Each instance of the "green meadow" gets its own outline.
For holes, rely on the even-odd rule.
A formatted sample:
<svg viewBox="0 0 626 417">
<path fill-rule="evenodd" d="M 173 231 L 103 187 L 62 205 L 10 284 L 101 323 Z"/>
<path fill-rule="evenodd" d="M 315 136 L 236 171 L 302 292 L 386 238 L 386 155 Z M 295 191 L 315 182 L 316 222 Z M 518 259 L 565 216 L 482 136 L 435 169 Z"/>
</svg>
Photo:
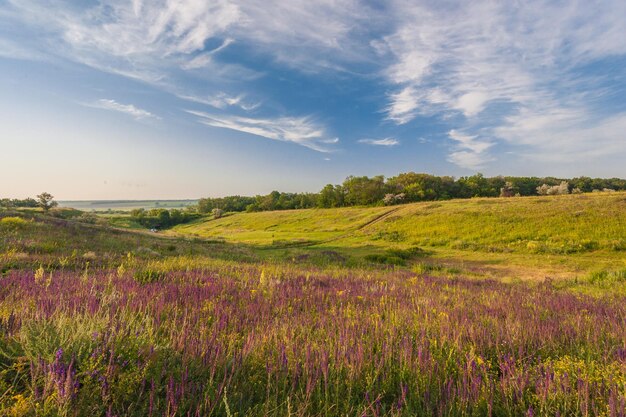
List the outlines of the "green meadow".
<svg viewBox="0 0 626 417">
<path fill-rule="evenodd" d="M 0 416 L 390 416 L 623 416 L 626 398 L 626 193 L 596 193 L 581 195 L 453 200 L 380 207 L 361 207 L 226 214 L 217 219 L 209 215 L 156 233 L 144 228 L 129 215 L 117 213 L 92 214 L 65 208 L 52 209 L 47 215 L 35 209 L 7 209 L 0 211 Z"/>
<path fill-rule="evenodd" d="M 438 259 L 455 264 L 465 263 L 479 267 L 501 266 L 516 267 L 520 276 L 541 276 L 546 271 L 561 276 L 596 268 L 624 267 L 626 244 L 626 193 L 595 193 L 595 194 L 514 198 L 485 198 L 417 203 L 386 207 L 289 210 L 285 211 L 231 214 L 218 219 L 204 218 L 189 224 L 179 225 L 165 233 L 171 236 L 188 236 L 250 246 L 260 250 L 278 253 L 282 250 L 337 251 L 347 256 L 365 256 L 369 254 L 384 254 L 389 250 L 404 250 L 416 247 L 424 250 L 421 259 Z"/>
</svg>

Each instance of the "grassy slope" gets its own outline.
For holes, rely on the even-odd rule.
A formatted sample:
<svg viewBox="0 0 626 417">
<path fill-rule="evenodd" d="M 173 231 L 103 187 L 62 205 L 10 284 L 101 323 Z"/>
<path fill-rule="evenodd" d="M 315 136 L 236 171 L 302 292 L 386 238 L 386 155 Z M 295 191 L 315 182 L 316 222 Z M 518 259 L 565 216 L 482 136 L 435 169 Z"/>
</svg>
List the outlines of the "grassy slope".
<svg viewBox="0 0 626 417">
<path fill-rule="evenodd" d="M 403 248 L 417 246 L 430 250 L 434 258 L 452 259 L 469 264 L 491 265 L 502 270 L 515 266 L 517 275 L 535 274 L 523 268 L 549 270 L 555 274 L 564 268 L 569 271 L 624 267 L 626 263 L 626 193 L 601 194 L 501 199 L 479 199 L 416 203 L 396 207 L 320 209 L 235 214 L 218 220 L 204 220 L 175 228 L 169 233 L 223 239 L 228 242 L 251 244 L 267 248 L 284 247 L 287 242 L 310 242 L 310 249 L 330 249 L 359 255 L 381 251 L 391 247 Z"/>
<path fill-rule="evenodd" d="M 300 243 L 304 241 L 311 243 L 319 243 L 351 233 L 363 225 L 390 211 L 389 207 L 376 207 L 374 208 L 351 208 L 296 210 L 235 214 L 211 221 L 201 220 L 190 224 L 180 225 L 173 230 L 175 234 L 191 235 L 209 238 L 222 238 L 230 242 L 239 242 L 260 245 L 271 245 L 277 242 L 284 242 Z"/>
<path fill-rule="evenodd" d="M 51 268 L 84 268 L 88 263 L 92 266 L 103 266 L 116 267 L 130 252 L 144 259 L 161 259 L 175 257 L 200 257 L 226 259 L 241 261 L 255 260 L 257 256 L 243 245 L 209 244 L 205 241 L 183 237 L 166 237 L 142 231 L 123 230 L 100 224 L 86 224 L 74 219 L 66 219 L 44 216 L 35 212 L 21 210 L 19 211 L 0 211 L 0 275 L 11 269 L 31 268 L 41 265 Z M 20 221 L 14 222 L 17 217 Z"/>
</svg>

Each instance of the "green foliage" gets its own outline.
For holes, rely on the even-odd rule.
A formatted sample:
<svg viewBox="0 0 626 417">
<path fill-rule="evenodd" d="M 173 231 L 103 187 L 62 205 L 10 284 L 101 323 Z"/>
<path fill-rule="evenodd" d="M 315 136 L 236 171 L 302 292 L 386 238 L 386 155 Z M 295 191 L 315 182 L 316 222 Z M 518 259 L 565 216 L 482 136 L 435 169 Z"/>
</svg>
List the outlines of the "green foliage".
<svg viewBox="0 0 626 417">
<path fill-rule="evenodd" d="M 38 207 L 37 201 L 32 198 L 20 199 L 16 199 L 2 198 L 0 201 L 0 207 L 11 208 L 33 208 Z"/>
<path fill-rule="evenodd" d="M 212 210 L 217 208 L 225 211 L 226 212 L 240 212 L 245 211 L 247 207 L 255 202 L 254 197 L 230 196 L 222 198 L 203 198 L 199 200 L 197 208 L 198 208 L 198 212 L 205 214 L 212 212 Z"/>
<path fill-rule="evenodd" d="M 320 191 L 319 196 L 317 202 L 317 206 L 321 208 L 330 208 L 341 207 L 345 205 L 345 195 L 343 187 L 339 185 L 328 184 Z"/>
<path fill-rule="evenodd" d="M 209 213 L 216 208 L 229 212 L 254 212 L 314 208 L 332 208 L 352 206 L 373 206 L 390 203 L 385 201 L 385 196 L 392 195 L 402 197 L 394 200 L 392 204 L 462 198 L 489 197 L 536 196 L 543 185 L 547 188 L 555 187 L 555 191 L 561 183 L 569 182 L 569 190 L 575 189 L 585 192 L 608 190 L 626 190 L 626 180 L 617 178 L 605 179 L 583 177 L 571 179 L 562 179 L 551 177 L 484 177 L 481 173 L 456 179 L 449 176 L 436 176 L 422 173 L 408 172 L 386 179 L 382 176 L 348 176 L 341 185 L 328 184 L 318 193 L 283 193 L 274 191 L 267 195 L 252 197 L 232 196 L 220 198 L 204 198 L 198 201 L 198 212 Z M 558 194 L 565 194 L 562 189 Z"/>
<path fill-rule="evenodd" d="M 135 281 L 141 284 L 146 284 L 158 282 L 164 279 L 165 275 L 162 271 L 151 269 L 140 269 L 142 270 L 135 271 L 133 277 Z"/>
<path fill-rule="evenodd" d="M 626 283 L 626 269 L 619 270 L 609 271 L 604 270 L 591 273 L 588 278 L 589 282 L 597 285 L 608 286 L 616 284 L 622 284 Z"/>
<path fill-rule="evenodd" d="M 384 264 L 397 265 L 406 265 L 407 261 L 416 258 L 425 256 L 426 252 L 422 249 L 418 247 L 413 247 L 406 249 L 389 249 L 381 254 L 370 254 L 365 256 L 365 259 L 371 262 Z"/>
<path fill-rule="evenodd" d="M 24 228 L 28 223 L 27 221 L 20 217 L 13 217 L 9 216 L 11 217 L 5 217 L 0 219 L 0 227 L 4 228 L 8 230 L 16 230 Z"/>
<path fill-rule="evenodd" d="M 54 198 L 50 193 L 44 192 L 36 196 L 37 198 L 37 203 L 40 208 L 45 212 L 47 212 L 52 208 L 57 206 L 58 204 L 57 202 L 53 200 Z"/>
<path fill-rule="evenodd" d="M 370 205 L 381 204 L 385 193 L 385 182 L 383 176 L 377 176 L 370 178 L 366 176 L 359 177 L 349 176 L 343 183 L 342 188 L 345 194 L 345 203 L 349 206 Z"/>
<path fill-rule="evenodd" d="M 148 210 L 142 209 L 135 209 L 131 211 L 131 218 L 138 223 L 147 228 L 154 229 L 162 229 L 171 227 L 180 224 L 187 223 L 198 218 L 197 214 L 186 211 L 182 211 L 178 209 L 152 209 Z"/>
</svg>

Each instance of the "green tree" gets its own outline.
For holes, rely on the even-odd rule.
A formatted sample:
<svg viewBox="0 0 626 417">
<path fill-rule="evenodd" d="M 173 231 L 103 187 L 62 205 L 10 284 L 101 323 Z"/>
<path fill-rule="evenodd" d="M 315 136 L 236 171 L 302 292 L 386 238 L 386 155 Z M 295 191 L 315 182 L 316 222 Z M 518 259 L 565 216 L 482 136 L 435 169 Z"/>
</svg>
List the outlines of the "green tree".
<svg viewBox="0 0 626 417">
<path fill-rule="evenodd" d="M 50 193 L 44 192 L 38 195 L 37 196 L 37 202 L 39 207 L 43 209 L 43 211 L 47 213 L 50 209 L 57 206 L 58 204 L 57 202 L 53 200 L 55 198 Z"/>
<path fill-rule="evenodd" d="M 327 184 L 320 192 L 317 201 L 317 206 L 322 208 L 326 208 L 339 207 L 344 205 L 344 201 L 343 188 L 338 185 Z"/>
<path fill-rule="evenodd" d="M 381 175 L 370 178 L 366 176 L 359 177 L 351 176 L 347 177 L 343 184 L 343 188 L 345 191 L 345 200 L 348 205 L 371 205 L 379 203 L 382 203 L 385 193 L 385 184 L 383 175 Z"/>
</svg>

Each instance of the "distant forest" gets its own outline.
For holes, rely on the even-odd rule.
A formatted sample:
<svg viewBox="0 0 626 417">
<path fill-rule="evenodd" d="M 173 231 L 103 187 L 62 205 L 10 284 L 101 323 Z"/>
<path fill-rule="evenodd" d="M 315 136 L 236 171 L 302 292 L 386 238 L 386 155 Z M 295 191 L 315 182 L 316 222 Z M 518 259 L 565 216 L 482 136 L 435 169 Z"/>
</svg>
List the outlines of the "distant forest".
<svg viewBox="0 0 626 417">
<path fill-rule="evenodd" d="M 231 196 L 219 198 L 203 198 L 198 201 L 197 211 L 201 213 L 220 212 L 252 212 L 259 211 L 356 206 L 388 205 L 424 201 L 445 200 L 457 198 L 488 197 L 506 197 L 577 193 L 586 193 L 596 191 L 617 191 L 626 190 L 626 180 L 617 178 L 606 179 L 583 177 L 568 179 L 549 177 L 485 177 L 481 174 L 458 178 L 409 172 L 385 179 L 385 176 L 350 176 L 340 185 L 327 184 L 319 193 L 287 193 L 274 191 L 267 195 L 258 195 L 254 197 L 240 196 Z"/>
</svg>

